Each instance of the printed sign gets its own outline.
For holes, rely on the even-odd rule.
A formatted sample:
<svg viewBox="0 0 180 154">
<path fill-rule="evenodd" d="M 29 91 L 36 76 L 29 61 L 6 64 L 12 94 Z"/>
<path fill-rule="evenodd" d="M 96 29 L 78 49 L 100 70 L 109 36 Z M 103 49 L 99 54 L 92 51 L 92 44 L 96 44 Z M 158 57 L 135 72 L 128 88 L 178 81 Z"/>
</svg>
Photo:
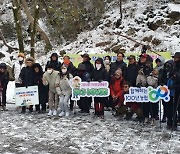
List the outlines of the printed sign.
<svg viewBox="0 0 180 154">
<path fill-rule="evenodd" d="M 74 100 L 80 100 L 80 97 L 108 97 L 110 94 L 109 83 L 107 81 L 97 82 L 83 82 L 80 80 L 82 79 L 77 76 L 75 77 L 71 80 L 72 95 L 71 99 Z"/>
<path fill-rule="evenodd" d="M 124 97 L 125 102 L 150 102 L 155 103 L 159 101 L 161 99 L 165 101 L 166 102 L 168 102 L 170 99 L 170 92 L 167 86 L 159 86 L 156 88 L 154 88 L 150 86 L 149 87 L 145 88 L 147 87 L 140 87 L 142 88 L 134 87 L 130 87 L 129 92 L 129 94 L 125 94 Z"/>
<path fill-rule="evenodd" d="M 38 105 L 39 103 L 39 97 L 38 90 L 38 86 L 28 86 L 30 87 L 25 88 L 27 87 L 23 87 L 15 88 L 15 94 L 16 106 L 25 106 L 34 105 Z"/>
</svg>

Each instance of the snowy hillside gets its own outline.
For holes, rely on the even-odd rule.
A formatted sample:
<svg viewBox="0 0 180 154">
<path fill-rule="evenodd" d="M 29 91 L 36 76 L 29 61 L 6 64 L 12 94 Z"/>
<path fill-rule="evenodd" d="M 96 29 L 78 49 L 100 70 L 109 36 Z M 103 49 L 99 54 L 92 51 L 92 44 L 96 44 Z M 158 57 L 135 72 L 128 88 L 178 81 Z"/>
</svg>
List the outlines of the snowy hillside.
<svg viewBox="0 0 180 154">
<path fill-rule="evenodd" d="M 134 1 L 130 0 L 126 2 L 128 3 L 123 3 L 123 16 L 122 25 L 118 28 L 115 27 L 115 24 L 120 15 L 119 14 L 119 8 L 114 6 L 114 1 L 109 7 L 109 11 L 105 14 L 103 19 L 99 22 L 101 23 L 98 27 L 91 31 L 84 32 L 80 34 L 75 42 L 71 43 L 63 48 L 63 49 L 71 52 L 76 51 L 83 51 L 95 53 L 98 53 L 106 51 L 118 51 L 119 49 L 124 50 L 128 52 L 131 51 L 133 52 L 140 51 L 142 47 L 135 43 L 119 35 L 119 34 L 130 37 L 136 41 L 150 46 L 151 50 L 158 51 L 170 51 L 173 53 L 179 51 L 180 47 L 180 4 L 164 3 L 158 7 L 157 1 L 152 5 L 149 4 L 147 0 L 138 0 Z"/>
<path fill-rule="evenodd" d="M 119 10 L 118 1 L 114 0 L 106 6 L 106 12 L 103 17 L 100 21 L 98 26 L 92 30 L 83 32 L 78 35 L 77 39 L 73 42 L 66 42 L 65 40 L 63 44 L 53 44 L 53 51 L 59 51 L 63 50 L 67 52 L 74 53 L 81 53 L 85 52 L 92 53 L 117 52 L 117 51 L 136 52 L 141 50 L 142 46 L 126 38 L 127 37 L 133 40 L 142 44 L 148 45 L 152 50 L 157 51 L 170 51 L 173 53 L 179 51 L 180 47 L 180 4 L 176 3 L 177 4 L 170 3 L 166 0 L 157 1 L 139 0 L 129 0 L 123 1 L 122 7 L 123 9 L 123 15 L 122 24 L 116 29 L 116 22 L 119 18 Z M 13 24 L 13 17 L 10 0 L 1 0 L 0 5 L 0 25 L 4 24 L 8 22 Z M 44 44 L 39 41 L 36 44 L 36 51 L 40 54 L 44 48 Z M 18 46 L 17 40 L 12 36 L 8 42 L 11 46 Z M 48 29 L 45 25 L 43 18 L 39 20 L 42 28 L 48 33 Z M 0 48 L 1 52 L 7 51 L 7 47 L 4 46 L 0 39 Z M 30 50 L 30 46 L 25 46 L 25 50 Z M 22 12 L 23 18 L 25 18 L 25 16 Z"/>
</svg>

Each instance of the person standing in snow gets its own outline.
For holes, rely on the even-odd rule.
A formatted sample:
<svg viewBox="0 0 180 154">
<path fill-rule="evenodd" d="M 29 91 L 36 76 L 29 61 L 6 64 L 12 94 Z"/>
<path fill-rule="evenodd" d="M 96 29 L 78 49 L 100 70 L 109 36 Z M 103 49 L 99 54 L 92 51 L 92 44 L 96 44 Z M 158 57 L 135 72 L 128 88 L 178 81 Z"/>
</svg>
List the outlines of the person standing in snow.
<svg viewBox="0 0 180 154">
<path fill-rule="evenodd" d="M 5 63 L 1 63 L 0 66 L 0 106 L 2 111 L 6 111 L 7 110 L 6 107 L 6 95 L 7 85 L 9 81 L 9 72 L 7 70 L 7 65 Z"/>
<path fill-rule="evenodd" d="M 157 69 L 159 73 L 157 74 L 159 74 L 158 77 L 159 78 L 161 78 L 164 65 L 165 61 L 165 59 L 161 56 L 159 56 L 155 61 L 156 65 L 155 69 Z M 166 122 L 167 115 L 166 114 L 166 110 L 165 112 L 166 108 L 166 104 L 168 103 L 164 102 L 164 100 L 162 100 L 163 108 L 163 116 L 162 121 L 163 123 Z M 157 107 L 156 114 L 158 118 L 159 116 L 158 115 L 159 107 L 158 105 Z"/>
<path fill-rule="evenodd" d="M 174 117 L 175 117 L 173 122 L 173 126 L 171 127 L 175 127 L 172 129 L 176 130 L 177 128 L 178 123 L 180 123 L 180 52 L 176 52 L 174 56 L 173 55 L 174 61 L 173 77 L 174 87 L 175 92 L 174 97 L 174 109 L 175 109 L 174 113 Z M 176 109 L 178 111 L 176 113 Z M 178 115 L 177 117 L 177 113 L 178 112 Z"/>
<path fill-rule="evenodd" d="M 19 53 L 18 55 L 18 59 L 14 64 L 12 69 L 12 73 L 15 79 L 15 87 L 20 87 L 21 85 L 19 80 L 19 76 L 21 71 L 24 66 L 25 68 L 24 59 L 25 61 L 25 57 L 24 53 Z"/>
<path fill-rule="evenodd" d="M 63 61 L 62 66 L 67 68 L 68 73 L 69 73 L 74 77 L 77 71 L 77 69 L 70 60 L 70 57 L 66 55 L 66 56 L 63 57 Z M 71 96 L 70 99 L 70 110 L 73 111 L 74 102 L 75 101 L 71 100 Z"/>
<path fill-rule="evenodd" d="M 45 113 L 46 111 L 46 104 L 48 101 L 48 87 L 43 85 L 43 80 L 42 82 L 43 74 L 43 70 L 40 64 L 38 63 L 34 63 L 32 67 L 33 67 L 33 84 L 38 86 L 39 100 L 39 105 L 34 106 L 36 107 L 36 110 L 38 113 L 42 113 L 40 112 Z M 40 110 L 40 104 L 42 108 Z"/>
<path fill-rule="evenodd" d="M 33 71 L 32 67 L 35 61 L 34 58 L 30 57 L 26 58 L 25 62 L 26 66 L 22 68 L 22 69 L 19 76 L 20 86 L 21 87 L 25 87 L 32 86 L 34 85 L 33 80 Z M 26 106 L 23 106 L 22 109 L 22 113 L 25 113 L 26 111 Z M 29 110 L 31 112 L 33 112 L 33 105 L 30 105 Z"/>
<path fill-rule="evenodd" d="M 127 70 L 126 77 L 126 81 L 130 83 L 132 87 L 135 87 L 136 85 L 136 79 L 138 74 L 139 68 L 139 67 L 136 61 L 136 57 L 134 55 L 130 55 L 127 59 L 129 60 Z"/>
<path fill-rule="evenodd" d="M 90 108 L 91 106 L 92 98 L 88 97 L 81 97 L 80 100 L 77 101 L 77 105 L 78 105 L 80 109 L 80 113 L 89 113 Z M 78 66 L 78 67 L 77 71 L 76 76 L 79 76 L 80 77 L 82 82 L 90 82 L 91 80 L 91 76 L 89 72 L 87 72 L 85 65 L 85 64 L 80 63 Z"/>
<path fill-rule="evenodd" d="M 172 128 L 174 119 L 174 112 L 175 114 L 174 107 L 175 109 L 174 102 L 174 90 L 173 75 L 173 71 L 174 61 L 172 60 L 170 60 L 165 63 L 163 68 L 162 69 L 162 73 L 160 77 L 159 75 L 159 84 L 162 85 L 166 85 L 170 91 L 170 100 L 169 102 L 165 102 L 164 105 L 164 115 L 168 116 L 167 117 L 167 128 L 170 129 Z"/>
<path fill-rule="evenodd" d="M 123 74 L 122 74 L 124 79 L 126 79 L 126 76 L 127 66 L 125 62 L 123 60 L 125 56 L 124 53 L 121 52 L 117 53 L 117 58 L 116 62 L 112 63 L 110 67 L 110 71 L 109 72 L 112 77 L 117 69 L 121 69 Z"/>
<path fill-rule="evenodd" d="M 101 58 L 97 58 L 95 62 L 95 67 L 92 73 L 92 81 L 96 81 L 100 82 L 104 81 L 108 81 L 108 75 L 103 63 L 103 59 Z M 104 118 L 104 105 L 106 104 L 103 104 L 107 101 L 106 99 L 108 98 L 104 97 L 105 98 L 101 97 L 95 97 L 94 99 L 95 115 L 97 115 L 99 117 Z"/>
<path fill-rule="evenodd" d="M 61 113 L 59 115 L 60 117 L 64 116 L 69 117 L 69 113 L 68 102 L 69 102 L 72 91 L 70 84 L 70 80 L 74 77 L 68 72 L 68 70 L 66 66 L 62 66 L 59 74 L 57 78 L 56 79 L 56 83 L 55 81 L 56 86 L 56 90 L 58 95 L 59 95 L 59 104 L 61 109 Z"/>
<path fill-rule="evenodd" d="M 48 102 L 49 106 L 49 111 L 48 116 L 55 116 L 57 115 L 58 101 L 59 103 L 58 95 L 56 90 L 56 86 L 55 83 L 59 73 L 59 71 L 54 70 L 54 66 L 53 64 L 49 64 L 48 66 L 47 64 L 47 70 L 43 75 L 43 83 L 45 86 L 49 85 L 49 98 Z"/>
<path fill-rule="evenodd" d="M 58 54 L 56 53 L 52 53 L 51 58 L 50 56 L 50 61 L 48 61 L 45 67 L 45 71 L 47 71 L 47 66 L 51 64 L 51 66 L 52 66 L 54 70 L 59 71 L 61 68 L 61 63 L 62 62 L 58 61 Z"/>
<path fill-rule="evenodd" d="M 146 54 L 141 54 L 143 55 L 140 55 L 139 67 L 140 69 L 138 73 L 138 75 L 136 81 L 136 86 L 139 87 L 146 87 L 148 86 L 147 81 L 147 77 L 151 75 L 150 74 L 153 70 L 153 64 L 152 66 L 153 60 L 150 56 Z M 149 114 L 151 110 L 152 106 L 151 107 L 151 103 L 142 102 L 143 115 L 144 121 L 145 124 L 149 123 Z"/>
<path fill-rule="evenodd" d="M 122 115 L 126 113 L 126 107 L 123 103 L 124 101 L 124 97 L 123 86 L 125 83 L 125 81 L 122 75 L 122 71 L 121 69 L 117 69 L 115 72 L 115 74 L 111 77 L 110 86 L 110 93 L 112 101 L 112 110 L 115 111 L 115 116 L 118 115 Z"/>
<path fill-rule="evenodd" d="M 91 59 L 88 54 L 86 54 L 86 53 L 80 56 L 83 58 L 83 62 L 80 64 L 84 64 L 87 72 L 91 74 L 92 74 L 93 69 L 94 71 L 94 66 L 93 65 L 90 61 Z"/>
</svg>

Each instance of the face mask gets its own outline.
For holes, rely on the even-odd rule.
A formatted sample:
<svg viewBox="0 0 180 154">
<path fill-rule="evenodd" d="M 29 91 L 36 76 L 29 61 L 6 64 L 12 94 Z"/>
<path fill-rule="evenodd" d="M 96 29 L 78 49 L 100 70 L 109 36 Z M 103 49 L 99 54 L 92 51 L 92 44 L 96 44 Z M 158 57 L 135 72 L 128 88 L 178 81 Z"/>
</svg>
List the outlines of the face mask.
<svg viewBox="0 0 180 154">
<path fill-rule="evenodd" d="M 51 70 L 47 70 L 48 73 L 51 74 L 53 70 L 49 69 Z"/>
<path fill-rule="evenodd" d="M 19 62 L 20 61 L 23 61 L 25 59 L 22 57 L 18 57 Z"/>
<path fill-rule="evenodd" d="M 105 64 L 110 64 L 110 61 L 109 60 L 105 60 Z"/>
<path fill-rule="evenodd" d="M 67 69 L 62 69 L 62 73 L 65 74 L 67 71 Z"/>
<path fill-rule="evenodd" d="M 97 71 L 98 70 L 101 68 L 101 64 L 96 64 Z"/>
<path fill-rule="evenodd" d="M 67 65 L 71 64 L 70 63 L 70 60 L 68 59 L 66 60 L 64 60 L 64 64 Z"/>
</svg>

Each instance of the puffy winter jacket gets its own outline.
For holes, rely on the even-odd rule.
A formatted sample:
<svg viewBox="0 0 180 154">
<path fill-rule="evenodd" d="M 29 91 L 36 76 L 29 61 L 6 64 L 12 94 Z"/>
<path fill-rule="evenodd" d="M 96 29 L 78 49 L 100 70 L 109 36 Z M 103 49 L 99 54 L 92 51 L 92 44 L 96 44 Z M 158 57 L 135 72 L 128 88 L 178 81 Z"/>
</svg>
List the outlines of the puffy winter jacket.
<svg viewBox="0 0 180 154">
<path fill-rule="evenodd" d="M 71 74 L 69 79 L 68 80 L 67 76 L 62 76 L 64 77 L 60 78 L 59 74 L 56 79 L 56 80 L 55 84 L 58 85 L 56 84 L 60 85 L 56 87 L 57 94 L 59 95 L 63 94 L 64 95 L 71 95 L 72 90 L 70 86 L 70 80 L 72 79 L 72 75 Z"/>
<path fill-rule="evenodd" d="M 44 81 L 43 82 L 44 85 L 49 85 L 49 90 L 54 93 L 58 93 L 56 91 L 56 87 L 55 82 L 56 84 L 56 79 L 59 75 L 59 72 L 54 70 L 52 73 L 53 74 L 48 74 L 50 73 L 46 72 L 43 74 L 43 78 L 46 80 Z"/>
<path fill-rule="evenodd" d="M 15 83 L 20 83 L 19 78 L 20 73 L 23 67 L 25 67 L 25 64 L 24 63 L 20 64 L 18 61 L 14 63 L 16 64 L 13 65 L 13 72 L 15 80 Z"/>
</svg>

